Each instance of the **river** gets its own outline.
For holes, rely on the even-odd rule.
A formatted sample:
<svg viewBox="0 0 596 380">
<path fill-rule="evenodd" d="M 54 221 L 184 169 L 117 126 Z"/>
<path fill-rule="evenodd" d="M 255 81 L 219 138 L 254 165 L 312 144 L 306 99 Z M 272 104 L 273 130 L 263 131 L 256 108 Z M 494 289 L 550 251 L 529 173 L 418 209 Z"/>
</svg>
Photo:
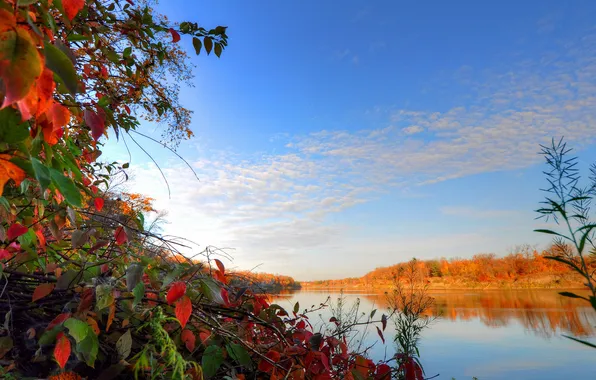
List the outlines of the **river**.
<svg viewBox="0 0 596 380">
<path fill-rule="evenodd" d="M 457 380 L 477 378 L 481 380 L 504 379 L 544 380 L 553 379 L 596 379 L 596 350 L 565 338 L 562 334 L 570 335 L 596 343 L 596 313 L 586 303 L 560 296 L 556 291 L 546 290 L 500 291 L 447 291 L 430 293 L 435 301 L 431 313 L 438 318 L 423 332 L 420 344 L 420 354 L 426 377 L 438 375 L 437 379 Z M 324 290 L 306 290 L 279 294 L 275 296 L 275 302 L 290 311 L 296 302 L 300 302 L 300 309 L 316 307 L 330 296 L 333 303 L 338 297 L 340 292 Z M 381 292 L 345 292 L 344 296 L 348 304 L 360 299 L 360 311 L 369 314 L 374 308 L 379 313 L 387 312 L 386 296 Z M 363 340 L 364 345 L 374 345 L 369 352 L 375 360 L 391 357 L 395 351 L 392 341 L 393 329 L 390 321 L 385 332 L 386 344 L 381 343 L 374 326 Z M 323 321 L 328 321 L 331 315 L 328 307 L 310 314 L 310 319 L 316 330 L 323 327 Z"/>
</svg>

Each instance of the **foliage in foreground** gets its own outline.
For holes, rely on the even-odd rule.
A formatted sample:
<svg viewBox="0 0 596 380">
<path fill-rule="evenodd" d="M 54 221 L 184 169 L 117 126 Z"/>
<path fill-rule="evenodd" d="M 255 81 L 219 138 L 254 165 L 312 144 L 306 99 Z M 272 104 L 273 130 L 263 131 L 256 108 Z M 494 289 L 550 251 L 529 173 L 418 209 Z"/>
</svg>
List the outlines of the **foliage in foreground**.
<svg viewBox="0 0 596 380">
<path fill-rule="evenodd" d="M 386 364 L 373 362 L 349 350 L 345 341 L 332 335 L 313 334 L 307 313 L 297 303 L 290 312 L 244 287 L 232 287 L 223 263 L 206 250 L 201 261 L 176 254 L 176 243 L 150 231 L 146 217 L 152 212 L 151 201 L 139 196 L 114 195 L 109 188 L 116 175 L 126 175 L 128 164 L 98 162 L 103 138 L 112 137 L 137 144 L 139 118 L 163 123 L 168 148 L 189 137 L 190 112 L 177 103 L 178 82 L 188 80 L 191 74 L 178 44 L 187 37 L 196 51 L 220 55 L 228 43 L 225 26 L 208 30 L 191 21 L 173 25 L 164 17 L 155 14 L 146 2 L 82 0 L 0 0 L 0 261 L 0 360 L 2 377 L 59 379 L 98 378 L 220 378 L 323 379 L 327 378 L 386 379 L 395 371 Z M 374 321 L 385 327 L 385 318 Z"/>
<path fill-rule="evenodd" d="M 579 173 L 577 157 L 570 156 L 570 150 L 561 138 L 557 143 L 553 140 L 550 146 L 543 146 L 542 153 L 550 170 L 544 172 L 549 186 L 544 190 L 547 194 L 546 199 L 542 202 L 543 206 L 537 211 L 544 220 L 553 222 L 560 227 L 560 231 L 555 231 L 551 229 L 539 229 L 535 231 L 554 236 L 555 254 L 546 258 L 563 264 L 581 276 L 585 286 L 590 291 L 587 297 L 570 292 L 560 292 L 563 296 L 585 300 L 596 312 L 596 247 L 595 242 L 596 224 L 590 218 L 592 202 L 596 196 L 596 165 L 592 166 L 588 184 L 582 185 Z M 596 349 L 594 343 L 568 336 L 566 337 Z"/>
</svg>

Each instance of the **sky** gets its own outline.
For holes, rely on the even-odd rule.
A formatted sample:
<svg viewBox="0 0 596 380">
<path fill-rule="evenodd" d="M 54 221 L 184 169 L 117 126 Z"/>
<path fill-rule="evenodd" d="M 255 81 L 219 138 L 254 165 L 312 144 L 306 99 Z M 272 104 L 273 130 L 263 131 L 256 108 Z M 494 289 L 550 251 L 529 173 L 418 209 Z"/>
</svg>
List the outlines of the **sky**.
<svg viewBox="0 0 596 380">
<path fill-rule="evenodd" d="M 544 167 L 539 145 L 564 136 L 586 171 L 596 159 L 596 27 L 596 2 L 590 1 L 373 1 L 264 1 L 192 2 L 168 0 L 156 8 L 174 21 L 195 21 L 207 27 L 228 25 L 229 45 L 220 57 L 190 54 L 194 69 L 193 87 L 181 89 L 180 102 L 194 112 L 191 127 L 196 135 L 177 149 L 196 171 L 199 181 L 179 158 L 148 140 L 141 142 L 158 162 L 170 185 L 171 197 L 157 168 L 143 152 L 131 146 L 131 159 L 122 141 L 109 141 L 104 148 L 104 159 L 131 162 L 129 189 L 156 198 L 155 208 L 169 211 L 163 232 L 197 242 L 194 254 L 208 246 L 226 248 L 234 261 L 226 261 L 227 267 L 290 275 L 299 281 L 360 276 L 375 268 L 415 258 L 468 257 L 478 253 L 507 254 L 521 243 L 546 248 L 550 239 L 532 231 L 543 225 L 534 211 L 544 196 Z M 159 138 L 160 126 L 144 123 L 140 131 Z M 183 38 L 180 44 L 192 54 L 192 42 Z"/>
</svg>

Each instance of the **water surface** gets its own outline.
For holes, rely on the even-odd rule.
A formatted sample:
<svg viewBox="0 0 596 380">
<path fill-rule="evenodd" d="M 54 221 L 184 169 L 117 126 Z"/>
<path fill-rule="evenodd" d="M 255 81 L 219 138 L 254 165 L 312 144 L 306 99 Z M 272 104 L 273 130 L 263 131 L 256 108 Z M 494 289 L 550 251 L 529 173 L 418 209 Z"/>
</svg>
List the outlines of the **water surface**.
<svg viewBox="0 0 596 380">
<path fill-rule="evenodd" d="M 546 290 L 525 291 L 451 291 L 430 293 L 435 299 L 435 305 L 431 312 L 437 319 L 424 334 L 419 349 L 427 377 L 440 374 L 439 379 L 471 379 L 474 375 L 481 380 L 502 379 L 596 379 L 596 350 L 562 337 L 565 334 L 596 342 L 596 313 L 582 302 L 560 296 L 556 291 Z M 297 301 L 302 309 L 325 302 L 329 295 L 333 301 L 340 295 L 335 291 L 317 291 L 309 290 L 277 295 L 276 302 L 290 311 Z M 392 341 L 393 330 L 390 322 L 385 333 L 386 345 L 381 342 L 374 329 L 370 330 L 363 343 L 372 346 L 370 353 L 376 360 L 391 357 L 395 351 Z M 378 309 L 378 313 L 386 312 L 387 304 L 384 293 L 349 292 L 343 294 L 350 303 L 360 298 L 361 311 L 368 313 L 373 309 Z M 316 329 L 331 317 L 328 308 L 313 313 L 310 318 Z"/>
</svg>

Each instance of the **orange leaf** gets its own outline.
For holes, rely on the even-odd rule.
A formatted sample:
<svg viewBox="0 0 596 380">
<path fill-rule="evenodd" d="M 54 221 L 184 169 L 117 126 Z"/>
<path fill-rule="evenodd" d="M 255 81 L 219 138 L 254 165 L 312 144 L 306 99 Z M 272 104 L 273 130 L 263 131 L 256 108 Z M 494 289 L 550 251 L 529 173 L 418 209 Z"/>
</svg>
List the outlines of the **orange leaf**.
<svg viewBox="0 0 596 380">
<path fill-rule="evenodd" d="M 199 337 L 202 343 L 205 344 L 206 344 L 207 340 L 211 337 L 211 332 L 208 331 L 203 329 L 199 333 Z"/>
<path fill-rule="evenodd" d="M 17 106 L 21 114 L 23 120 L 27 120 L 34 116 L 38 116 L 47 111 L 53 100 L 52 94 L 55 88 L 55 84 L 53 78 L 53 72 L 48 69 L 44 69 L 40 77 L 33 85 L 27 96 L 21 100 L 17 102 Z"/>
<path fill-rule="evenodd" d="M 109 307 L 109 312 L 106 327 L 106 332 L 108 331 L 114 319 L 115 315 L 116 308 L 115 303 L 112 303 Z"/>
<path fill-rule="evenodd" d="M 86 320 L 87 320 L 87 324 L 92 328 L 96 336 L 100 334 L 100 329 L 96 320 L 93 318 L 89 316 L 88 316 Z"/>
<path fill-rule="evenodd" d="M 35 231 L 35 233 L 39 241 L 39 242 L 41 249 L 45 251 L 46 240 L 41 229 L 39 229 Z"/>
<path fill-rule="evenodd" d="M 6 183 L 11 179 L 12 179 L 18 187 L 24 178 L 25 180 L 25 172 L 20 168 L 8 160 L 13 157 L 7 154 L 0 154 L 0 196 L 2 196 L 3 190 Z"/>
<path fill-rule="evenodd" d="M 222 262 L 218 259 L 214 259 L 215 262 L 219 270 L 222 274 L 225 274 L 225 268 Z"/>
<path fill-rule="evenodd" d="M 70 318 L 71 314 L 72 313 L 62 313 L 57 316 L 50 322 L 46 328 L 46 330 L 50 330 L 54 327 L 60 324 L 61 324 L 69 318 Z"/>
<path fill-rule="evenodd" d="M 192 331 L 187 329 L 184 329 L 181 334 L 181 339 L 183 343 L 185 343 L 186 348 L 191 352 L 195 349 L 196 337 Z"/>
<path fill-rule="evenodd" d="M 175 311 L 176 317 L 179 321 L 183 329 L 185 327 L 189 319 L 192 312 L 192 302 L 188 296 L 183 296 L 176 304 Z"/>
<path fill-rule="evenodd" d="M 70 119 L 70 111 L 65 107 L 58 103 L 53 103 L 55 104 L 51 105 L 46 113 L 48 120 L 51 121 L 53 130 L 56 130 L 63 127 L 67 125 Z"/>
<path fill-rule="evenodd" d="M 176 43 L 180 40 L 180 36 L 179 33 L 174 30 L 175 29 L 170 28 L 169 31 L 171 33 L 173 42 Z"/>
<path fill-rule="evenodd" d="M 102 209 L 104 205 L 104 199 L 102 198 L 95 198 L 94 201 L 94 205 L 97 211 L 100 212 Z"/>
<path fill-rule="evenodd" d="M 69 340 L 61 331 L 57 336 L 57 342 L 54 351 L 54 356 L 60 367 L 60 368 L 64 368 L 67 362 L 71 352 L 71 345 Z"/>
<path fill-rule="evenodd" d="M 19 223 L 14 223 L 8 228 L 7 235 L 8 241 L 13 240 L 20 236 L 24 235 L 28 230 L 28 228 L 24 226 Z"/>
<path fill-rule="evenodd" d="M 56 284 L 52 283 L 45 283 L 38 286 L 37 286 L 33 293 L 32 299 L 32 303 L 50 294 L 53 290 Z"/>
<path fill-rule="evenodd" d="M 118 226 L 115 231 L 114 235 L 116 242 L 117 245 L 121 245 L 125 243 L 128 239 L 127 235 L 123 227 L 122 226 Z"/>
<path fill-rule="evenodd" d="M 104 134 L 105 128 L 105 121 L 103 115 L 94 111 L 90 109 L 86 109 L 84 112 L 84 120 L 87 125 L 91 130 L 93 139 L 96 141 Z"/>
<path fill-rule="evenodd" d="M 186 290 L 186 285 L 184 282 L 178 281 L 179 282 L 174 282 L 171 286 L 166 296 L 166 300 L 168 304 L 172 304 L 179 299 L 185 294 Z"/>
<path fill-rule="evenodd" d="M 69 20 L 72 20 L 84 6 L 86 1 L 82 0 L 62 0 L 62 2 L 64 9 L 66 15 Z"/>
<path fill-rule="evenodd" d="M 41 56 L 32 37 L 27 29 L 19 26 L 10 28 L 7 28 L 7 24 L 11 22 L 14 16 L 3 9 L 0 15 L 0 41 L 2 41 L 2 49 L 0 49 L 0 77 L 4 83 L 5 93 L 4 102 L 1 108 L 4 108 L 26 97 L 34 84 L 42 73 L 43 64 Z M 3 20 L 8 16 L 11 20 Z"/>
</svg>

